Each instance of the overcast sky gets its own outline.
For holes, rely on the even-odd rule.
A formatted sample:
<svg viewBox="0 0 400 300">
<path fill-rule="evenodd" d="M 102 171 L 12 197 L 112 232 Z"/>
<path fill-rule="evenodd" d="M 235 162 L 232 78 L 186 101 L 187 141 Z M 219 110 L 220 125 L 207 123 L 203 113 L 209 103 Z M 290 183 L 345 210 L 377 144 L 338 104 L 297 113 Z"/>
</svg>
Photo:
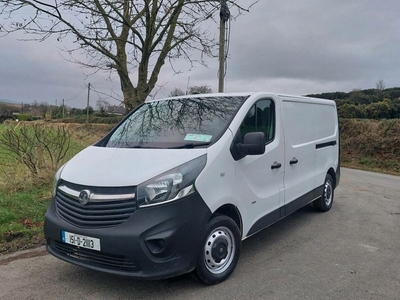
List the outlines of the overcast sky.
<svg viewBox="0 0 400 300">
<path fill-rule="evenodd" d="M 348 92 L 354 89 L 374 88 L 379 79 L 384 79 L 386 87 L 400 87 L 400 0 L 260 0 L 248 13 L 231 22 L 231 32 L 226 87 L 226 92 L 247 91 L 266 91 L 295 94 L 303 94 L 340 91 Z M 0 39 L 0 98 L 27 103 L 35 101 L 55 104 L 57 99 L 59 105 L 64 97 L 67 106 L 76 107 L 86 107 L 87 83 L 91 82 L 95 90 L 109 94 L 111 89 L 120 94 L 117 75 L 112 75 L 113 83 L 109 82 L 106 74 L 97 74 L 87 77 L 90 71 L 63 59 L 58 48 L 61 45 L 52 39 L 44 42 L 24 42 L 16 41 L 22 34 L 13 34 Z M 214 92 L 218 90 L 217 69 L 218 59 L 208 59 L 208 68 L 198 66 L 189 71 L 188 64 L 178 61 L 175 68 L 183 72 L 176 76 L 168 65 L 163 68 L 158 82 L 161 87 L 152 93 L 157 98 L 166 97 L 175 87 L 185 90 L 190 76 L 190 86 L 208 84 Z M 99 95 L 92 91 L 90 99 L 93 107 Z M 253 1 L 247 0 L 238 0 L 245 6 Z M 109 103 L 118 104 L 115 100 L 108 98 Z"/>
</svg>

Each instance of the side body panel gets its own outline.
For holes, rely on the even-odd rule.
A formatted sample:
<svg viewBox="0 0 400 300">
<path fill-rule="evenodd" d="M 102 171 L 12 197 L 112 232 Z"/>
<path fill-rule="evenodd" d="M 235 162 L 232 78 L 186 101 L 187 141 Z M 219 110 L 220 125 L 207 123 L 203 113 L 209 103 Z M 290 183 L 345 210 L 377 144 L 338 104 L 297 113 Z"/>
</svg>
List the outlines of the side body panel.
<svg viewBox="0 0 400 300">
<path fill-rule="evenodd" d="M 338 165 L 338 147 L 339 143 L 338 138 L 338 124 L 337 119 L 336 106 L 334 101 L 320 99 L 288 97 L 283 97 L 282 102 L 282 110 L 285 140 L 285 215 L 288 215 L 309 202 L 319 197 L 322 192 L 322 186 L 329 169 L 336 170 Z"/>
<path fill-rule="evenodd" d="M 279 96 L 274 94 L 258 93 L 250 97 L 242 106 L 224 136 L 214 145 L 207 149 L 207 165 L 196 180 L 196 187 L 212 213 L 222 206 L 228 204 L 234 205 L 239 211 L 242 223 L 242 239 L 247 237 L 288 215 L 321 195 L 323 182 L 329 169 L 337 170 L 339 161 L 338 154 L 338 127 L 336 107 L 333 101 L 300 97 Z M 275 105 L 275 135 L 273 140 L 266 145 L 266 152 L 262 155 L 249 155 L 236 161 L 230 152 L 230 148 L 241 125 L 248 112 L 255 103 L 265 99 L 273 100 Z M 275 162 L 281 164 L 280 168 L 270 169 Z"/>
</svg>

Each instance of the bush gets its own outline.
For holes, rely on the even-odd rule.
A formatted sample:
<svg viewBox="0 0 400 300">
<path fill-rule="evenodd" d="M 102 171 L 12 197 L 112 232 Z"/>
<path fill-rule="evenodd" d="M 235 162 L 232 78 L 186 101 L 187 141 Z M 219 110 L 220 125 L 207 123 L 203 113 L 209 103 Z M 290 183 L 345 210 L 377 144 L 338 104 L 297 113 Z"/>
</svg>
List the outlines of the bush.
<svg viewBox="0 0 400 300">
<path fill-rule="evenodd" d="M 338 114 L 340 118 L 363 118 L 365 117 L 365 113 L 364 106 L 362 105 L 355 105 L 346 103 L 338 107 Z"/>
<path fill-rule="evenodd" d="M 0 115 L 0 123 L 2 123 L 6 121 L 7 120 L 14 120 L 15 118 L 15 117 L 11 115 L 12 116 L 6 116 Z"/>
<path fill-rule="evenodd" d="M 367 116 L 367 118 L 374 119 L 390 118 L 392 110 L 391 109 L 390 105 L 386 102 L 379 102 L 375 103 L 372 103 L 366 106 L 365 108 Z"/>
<path fill-rule="evenodd" d="M 16 117 L 18 120 L 19 121 L 29 121 L 30 119 L 30 115 L 28 114 L 17 114 Z"/>
<path fill-rule="evenodd" d="M 65 126 L 52 126 L 48 127 L 35 124 L 31 125 L 23 124 L 19 124 L 16 126 L 8 126 L 1 134 L 2 143 L 0 143 L 0 148 L 8 152 L 13 153 L 15 157 L 27 167 L 32 175 L 36 177 L 42 173 L 54 173 L 61 165 L 70 147 L 70 133 Z M 40 172 L 46 169 L 46 172 Z"/>
</svg>

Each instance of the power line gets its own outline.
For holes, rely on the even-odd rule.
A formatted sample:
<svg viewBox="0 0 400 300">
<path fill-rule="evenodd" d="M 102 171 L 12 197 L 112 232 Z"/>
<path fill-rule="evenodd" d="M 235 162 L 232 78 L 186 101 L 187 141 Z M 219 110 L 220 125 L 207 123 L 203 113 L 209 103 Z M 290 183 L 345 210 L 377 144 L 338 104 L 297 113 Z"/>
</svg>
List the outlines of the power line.
<svg viewBox="0 0 400 300">
<path fill-rule="evenodd" d="M 85 91 L 86 91 L 86 85 L 82 90 L 70 98 L 64 101 L 67 102 L 68 102 L 75 99 L 79 96 Z"/>
</svg>

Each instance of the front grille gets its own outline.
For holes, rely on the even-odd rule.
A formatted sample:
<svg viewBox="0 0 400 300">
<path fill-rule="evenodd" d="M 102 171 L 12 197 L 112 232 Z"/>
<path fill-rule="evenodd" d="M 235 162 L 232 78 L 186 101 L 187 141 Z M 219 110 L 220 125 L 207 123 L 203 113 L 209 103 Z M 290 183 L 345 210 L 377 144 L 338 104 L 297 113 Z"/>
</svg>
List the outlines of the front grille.
<svg viewBox="0 0 400 300">
<path fill-rule="evenodd" d="M 102 252 L 81 248 L 71 245 L 60 242 L 50 239 L 48 242 L 48 244 L 53 251 L 57 254 L 68 258 L 78 262 L 82 263 L 87 266 L 92 266 L 102 268 L 109 270 L 128 272 L 137 272 L 141 271 L 140 267 L 134 262 L 126 256 L 110 254 Z"/>
<path fill-rule="evenodd" d="M 136 209 L 136 202 L 134 197 L 135 187 L 126 187 L 120 188 L 90 187 L 73 184 L 66 182 L 61 182 L 58 187 L 55 199 L 56 207 L 56 211 L 59 216 L 66 221 L 76 226 L 83 228 L 91 228 L 112 227 L 120 224 L 126 221 Z M 96 198 L 96 202 L 90 202 L 85 205 L 81 204 L 77 195 L 84 190 L 92 191 L 96 196 L 100 195 L 105 197 L 104 201 Z M 125 198 L 122 201 L 117 198 L 111 200 L 107 198 L 115 197 L 115 195 L 120 195 Z M 127 198 L 126 195 L 132 195 L 132 198 Z M 64 187 L 67 191 L 61 189 Z"/>
</svg>

